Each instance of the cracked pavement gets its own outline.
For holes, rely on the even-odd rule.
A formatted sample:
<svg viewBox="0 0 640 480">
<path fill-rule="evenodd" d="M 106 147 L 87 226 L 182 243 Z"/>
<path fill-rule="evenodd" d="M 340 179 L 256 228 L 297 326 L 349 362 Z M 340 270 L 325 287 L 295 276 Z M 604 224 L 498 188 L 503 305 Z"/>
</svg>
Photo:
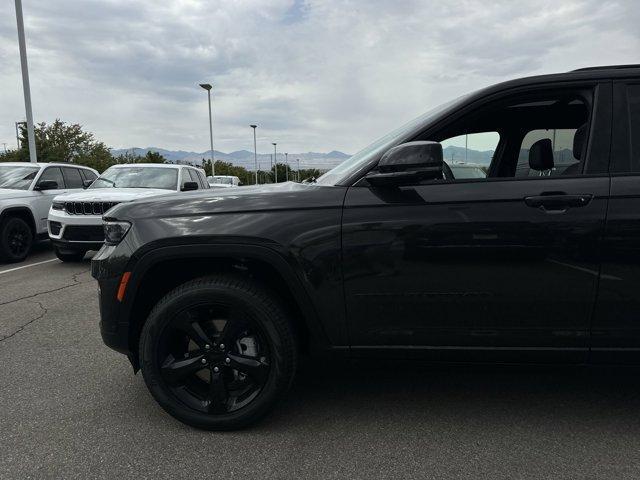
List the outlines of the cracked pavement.
<svg viewBox="0 0 640 480">
<path fill-rule="evenodd" d="M 329 478 L 466 478 L 470 479 L 521 478 L 640 478 L 640 384 L 637 371 L 605 372 L 566 369 L 437 367 L 433 368 L 405 365 L 305 362 L 288 397 L 276 411 L 258 426 L 239 432 L 215 433 L 198 431 L 182 425 L 160 410 L 148 393 L 140 375 L 134 376 L 125 357 L 104 347 L 99 336 L 96 284 L 89 274 L 89 262 L 66 264 L 57 261 L 4 273 L 15 266 L 0 266 L 0 479 L 33 478 L 153 478 L 216 477 L 250 479 Z M 41 247 L 27 263 L 54 259 L 50 250 Z"/>
</svg>

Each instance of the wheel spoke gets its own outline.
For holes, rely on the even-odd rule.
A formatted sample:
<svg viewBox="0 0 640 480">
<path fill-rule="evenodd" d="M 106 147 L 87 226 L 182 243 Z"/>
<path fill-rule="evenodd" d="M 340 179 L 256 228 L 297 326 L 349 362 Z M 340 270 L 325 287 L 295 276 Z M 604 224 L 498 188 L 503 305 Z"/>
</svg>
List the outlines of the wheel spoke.
<svg viewBox="0 0 640 480">
<path fill-rule="evenodd" d="M 227 345 L 232 345 L 238 338 L 246 326 L 243 322 L 241 312 L 235 309 L 234 309 L 229 312 L 229 317 L 226 321 L 223 329 L 219 336 L 219 343 Z"/>
<path fill-rule="evenodd" d="M 246 374 L 253 379 L 259 382 L 263 382 L 267 377 L 269 366 L 266 362 L 259 358 L 236 354 L 229 353 L 227 356 L 230 360 L 229 366 L 241 372 Z"/>
<path fill-rule="evenodd" d="M 161 373 L 167 382 L 174 385 L 182 382 L 188 376 L 196 373 L 204 367 L 202 360 L 205 356 L 199 355 L 182 359 L 175 359 L 171 354 L 161 368 Z"/>
<path fill-rule="evenodd" d="M 193 316 L 190 312 L 186 312 L 185 317 L 182 322 L 182 329 L 189 337 L 192 340 L 202 349 L 207 345 L 212 345 L 213 342 L 198 322 Z"/>
<path fill-rule="evenodd" d="M 210 402 L 209 407 L 209 411 L 213 413 L 223 413 L 227 411 L 228 392 L 221 372 L 217 372 L 211 371 L 211 379 L 209 387 L 209 398 Z"/>
</svg>

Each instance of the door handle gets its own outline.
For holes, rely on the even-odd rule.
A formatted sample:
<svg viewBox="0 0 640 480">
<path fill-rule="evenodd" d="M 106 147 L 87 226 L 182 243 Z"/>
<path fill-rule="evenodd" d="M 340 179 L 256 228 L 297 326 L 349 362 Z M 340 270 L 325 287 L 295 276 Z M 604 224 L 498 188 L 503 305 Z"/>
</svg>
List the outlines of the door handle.
<svg viewBox="0 0 640 480">
<path fill-rule="evenodd" d="M 593 197 L 593 194 L 583 194 L 569 195 L 561 193 L 545 194 L 527 197 L 523 198 L 526 205 L 533 208 L 538 208 L 548 213 L 562 213 L 571 208 L 583 207 L 589 204 Z"/>
</svg>

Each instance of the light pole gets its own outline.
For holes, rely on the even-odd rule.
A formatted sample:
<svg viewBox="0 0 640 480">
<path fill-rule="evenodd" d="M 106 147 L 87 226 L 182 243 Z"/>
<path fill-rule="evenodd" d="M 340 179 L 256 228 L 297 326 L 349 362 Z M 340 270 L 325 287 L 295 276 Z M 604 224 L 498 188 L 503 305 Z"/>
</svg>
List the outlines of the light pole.
<svg viewBox="0 0 640 480">
<path fill-rule="evenodd" d="M 288 154 L 289 153 L 285 152 L 285 166 L 286 180 L 288 183 Z"/>
<path fill-rule="evenodd" d="M 255 183 L 257 186 L 258 182 L 258 168 L 257 153 L 256 132 L 257 125 L 251 125 L 249 126 L 253 129 L 254 149 L 254 150 L 255 172 Z"/>
<path fill-rule="evenodd" d="M 20 56 L 21 60 L 21 66 L 26 115 L 27 121 L 27 132 L 30 156 L 30 161 L 34 163 L 38 161 L 37 160 L 34 127 L 33 121 L 29 80 L 27 58 L 25 37 L 23 20 L 22 5 L 21 0 L 15 0 L 16 15 Z"/>
<path fill-rule="evenodd" d="M 207 91 L 208 99 L 209 118 L 210 136 L 211 159 L 212 165 L 212 176 L 215 176 L 215 163 L 213 142 L 212 119 L 211 99 L 211 95 L 212 85 L 210 84 L 200 84 L 198 85 Z"/>
<path fill-rule="evenodd" d="M 301 181 L 300 176 L 300 160 L 298 157 L 297 162 L 297 179 L 299 183 Z"/>
<path fill-rule="evenodd" d="M 275 175 L 274 179 L 275 177 L 274 183 L 278 183 L 277 176 L 277 143 L 273 142 L 272 144 L 274 147 L 274 160 L 275 169 L 274 171 Z"/>
</svg>

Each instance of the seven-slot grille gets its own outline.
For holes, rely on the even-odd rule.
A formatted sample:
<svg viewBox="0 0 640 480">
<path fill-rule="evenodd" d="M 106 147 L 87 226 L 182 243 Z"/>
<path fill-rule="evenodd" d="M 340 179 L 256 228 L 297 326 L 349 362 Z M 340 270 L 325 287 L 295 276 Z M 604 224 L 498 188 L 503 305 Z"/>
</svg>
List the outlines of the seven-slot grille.
<svg viewBox="0 0 640 480">
<path fill-rule="evenodd" d="M 111 208 L 120 202 L 101 202 L 97 201 L 87 202 L 65 202 L 65 210 L 67 214 L 74 215 L 102 215 Z"/>
</svg>

